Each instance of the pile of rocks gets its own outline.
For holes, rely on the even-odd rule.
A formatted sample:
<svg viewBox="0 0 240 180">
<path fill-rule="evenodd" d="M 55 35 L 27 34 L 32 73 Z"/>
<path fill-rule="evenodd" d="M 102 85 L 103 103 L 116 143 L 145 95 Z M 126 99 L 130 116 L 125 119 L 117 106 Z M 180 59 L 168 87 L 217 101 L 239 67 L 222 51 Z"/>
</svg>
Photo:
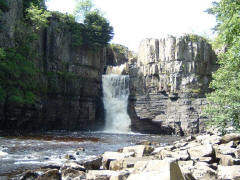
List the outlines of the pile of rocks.
<svg viewBox="0 0 240 180">
<path fill-rule="evenodd" d="M 22 178 L 22 180 L 32 179 L 43 180 L 41 179 L 60 180 L 79 180 L 83 179 L 90 180 L 151 180 L 159 179 L 164 180 L 196 180 L 200 179 L 205 180 L 212 180 L 216 179 L 223 180 L 240 180 L 240 134 L 229 134 L 224 136 L 212 135 L 206 134 L 208 135 L 191 136 L 176 142 L 172 145 L 162 147 L 154 143 L 149 142 L 149 143 L 144 142 L 143 145 L 140 145 L 125 147 L 117 152 L 105 152 L 102 156 L 90 161 L 80 163 L 74 162 L 65 163 L 62 167 L 47 167 L 34 171 L 28 171 Z"/>
</svg>

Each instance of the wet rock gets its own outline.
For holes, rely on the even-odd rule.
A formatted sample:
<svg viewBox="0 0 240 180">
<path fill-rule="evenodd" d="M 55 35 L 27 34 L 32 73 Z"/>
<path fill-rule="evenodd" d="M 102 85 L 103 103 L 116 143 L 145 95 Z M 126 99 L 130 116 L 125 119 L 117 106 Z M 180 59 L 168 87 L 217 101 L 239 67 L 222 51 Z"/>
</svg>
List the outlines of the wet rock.
<svg viewBox="0 0 240 180">
<path fill-rule="evenodd" d="M 24 173 L 24 175 L 19 179 L 22 180 L 35 180 L 39 175 L 39 174 L 33 171 L 28 171 Z"/>
<path fill-rule="evenodd" d="M 65 169 L 71 168 L 72 169 L 79 171 L 84 171 L 85 172 L 86 171 L 85 167 L 84 167 L 81 165 L 75 162 L 68 162 L 62 165 L 64 166 L 61 167 L 61 171 Z"/>
<path fill-rule="evenodd" d="M 100 169 L 100 168 L 102 164 L 102 157 L 100 156 L 98 157 L 96 157 L 86 161 L 81 162 L 80 164 L 86 168 L 86 170 L 96 170 Z"/>
<path fill-rule="evenodd" d="M 217 174 L 218 172 L 217 176 L 218 174 L 218 180 L 239 180 L 240 178 L 240 168 L 239 164 L 238 166 L 223 166 L 219 165 L 218 167 Z"/>
<path fill-rule="evenodd" d="M 46 172 L 42 175 L 40 176 L 35 180 L 61 180 L 61 175 L 58 170 L 50 170 Z"/>
<path fill-rule="evenodd" d="M 76 158 L 72 155 L 67 154 L 65 157 L 66 159 L 71 160 L 76 160 Z"/>
<path fill-rule="evenodd" d="M 221 139 L 221 143 L 229 143 L 231 141 L 240 141 L 240 133 L 230 133 L 232 134 L 227 134 L 222 137 Z"/>
<path fill-rule="evenodd" d="M 86 179 L 86 175 L 85 172 L 81 171 L 78 171 L 70 168 L 66 168 L 68 169 L 65 169 L 61 171 L 62 175 L 62 180 L 79 180 Z"/>
<path fill-rule="evenodd" d="M 75 154 L 78 155 L 79 155 L 86 150 L 82 147 L 81 147 L 77 149 Z"/>
<path fill-rule="evenodd" d="M 124 147 L 123 149 L 123 153 L 127 153 L 134 152 L 134 157 L 141 157 L 146 156 L 151 154 L 154 150 L 151 146 L 143 145 L 137 145 L 135 146 Z"/>
</svg>

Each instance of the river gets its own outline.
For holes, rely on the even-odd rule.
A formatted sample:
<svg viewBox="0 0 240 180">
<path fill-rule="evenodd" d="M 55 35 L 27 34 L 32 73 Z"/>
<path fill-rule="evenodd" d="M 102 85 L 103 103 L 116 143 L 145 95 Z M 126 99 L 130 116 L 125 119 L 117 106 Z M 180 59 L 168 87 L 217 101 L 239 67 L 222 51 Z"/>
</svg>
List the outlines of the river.
<svg viewBox="0 0 240 180">
<path fill-rule="evenodd" d="M 165 136 L 141 134 L 127 133 L 129 134 L 113 134 L 98 132 L 77 132 L 55 131 L 51 131 L 51 132 L 24 134 L 5 132 L 0 132 L 0 180 L 18 179 L 25 170 L 37 168 L 49 165 L 60 165 L 67 161 L 66 156 L 67 154 L 75 156 L 77 162 L 93 158 L 102 154 L 106 151 L 116 151 L 125 146 L 135 145 L 136 143 L 147 140 L 161 143 L 161 145 L 171 144 L 172 142 L 180 139 L 180 137 L 172 136 Z M 86 150 L 76 154 L 78 148 L 83 148 Z"/>
</svg>

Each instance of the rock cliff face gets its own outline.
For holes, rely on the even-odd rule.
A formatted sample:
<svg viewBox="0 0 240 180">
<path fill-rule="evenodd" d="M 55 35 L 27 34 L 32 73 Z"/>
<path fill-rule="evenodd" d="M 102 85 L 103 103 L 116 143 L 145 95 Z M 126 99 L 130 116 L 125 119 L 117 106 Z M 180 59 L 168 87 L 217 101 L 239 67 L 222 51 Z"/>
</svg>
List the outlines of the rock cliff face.
<svg viewBox="0 0 240 180">
<path fill-rule="evenodd" d="M 38 97 L 38 101 L 34 106 L 26 107 L 13 107 L 8 113 L 8 119 L 4 119 L 2 115 L 3 109 L 0 104 L 0 129 L 13 129 L 36 130 L 56 129 L 77 130 L 95 129 L 99 125 L 103 124 L 103 117 L 104 111 L 101 99 L 102 95 L 101 78 L 104 68 L 106 53 L 104 49 L 94 51 L 84 48 L 77 48 L 72 46 L 72 34 L 57 17 L 51 17 L 49 27 L 40 31 L 39 40 L 33 41 L 33 47 L 37 55 L 35 63 L 40 71 L 39 80 L 42 88 Z M 1 21 L 4 25 L 0 32 L 0 48 L 16 47 L 15 36 L 18 30 L 24 30 L 21 25 L 22 17 L 22 0 L 9 1 L 10 10 L 1 17 Z"/>
<path fill-rule="evenodd" d="M 200 116 L 201 112 L 201 108 L 206 102 L 204 94 L 209 91 L 208 86 L 211 79 L 211 73 L 217 69 L 216 56 L 208 43 L 203 39 L 197 36 L 187 35 L 178 38 L 170 36 L 160 39 L 146 39 L 142 41 L 139 47 L 138 58 L 137 63 L 130 65 L 130 90 L 131 94 L 130 98 L 129 113 L 132 119 L 132 129 L 136 131 L 164 133 L 176 133 L 180 134 L 193 133 L 197 133 L 203 130 L 204 117 Z"/>
</svg>

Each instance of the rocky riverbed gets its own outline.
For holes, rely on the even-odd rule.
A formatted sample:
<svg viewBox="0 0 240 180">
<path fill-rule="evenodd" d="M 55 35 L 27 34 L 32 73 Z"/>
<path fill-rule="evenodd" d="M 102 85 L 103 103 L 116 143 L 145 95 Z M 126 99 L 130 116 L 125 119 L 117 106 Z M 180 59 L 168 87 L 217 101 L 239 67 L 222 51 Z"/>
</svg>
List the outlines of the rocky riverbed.
<svg viewBox="0 0 240 180">
<path fill-rule="evenodd" d="M 87 162 L 91 165 L 94 161 L 106 151 L 116 151 L 123 147 L 132 146 L 141 141 L 152 141 L 157 143 L 162 146 L 174 143 L 173 142 L 183 138 L 176 136 L 164 136 L 144 134 L 137 134 L 133 133 L 125 134 L 112 134 L 100 132 L 77 132 L 57 131 L 27 134 L 9 132 L 0 132 L 0 180 L 19 180 L 26 170 L 32 170 L 47 167 L 54 167 L 59 169 L 69 163 L 78 163 Z M 93 169 L 98 169 L 95 165 Z"/>
<path fill-rule="evenodd" d="M 216 179 L 221 180 L 240 180 L 240 134 L 232 134 L 221 136 L 210 134 L 195 136 L 190 136 L 180 140 L 175 141 L 172 145 L 164 145 L 156 141 L 146 140 L 135 144 L 137 145 L 123 147 L 117 151 L 109 151 L 105 152 L 101 155 L 90 160 L 79 162 L 74 159 L 74 155 L 67 157 L 70 159 L 63 164 L 58 166 L 48 166 L 25 172 L 21 178 L 21 180 L 35 179 L 38 180 L 48 179 L 53 180 L 79 180 L 83 179 L 88 180 L 151 180 L 159 179 L 164 180 L 196 180 L 200 179 L 205 180 L 212 180 Z M 79 149 L 79 151 L 84 151 L 84 149 Z"/>
</svg>

